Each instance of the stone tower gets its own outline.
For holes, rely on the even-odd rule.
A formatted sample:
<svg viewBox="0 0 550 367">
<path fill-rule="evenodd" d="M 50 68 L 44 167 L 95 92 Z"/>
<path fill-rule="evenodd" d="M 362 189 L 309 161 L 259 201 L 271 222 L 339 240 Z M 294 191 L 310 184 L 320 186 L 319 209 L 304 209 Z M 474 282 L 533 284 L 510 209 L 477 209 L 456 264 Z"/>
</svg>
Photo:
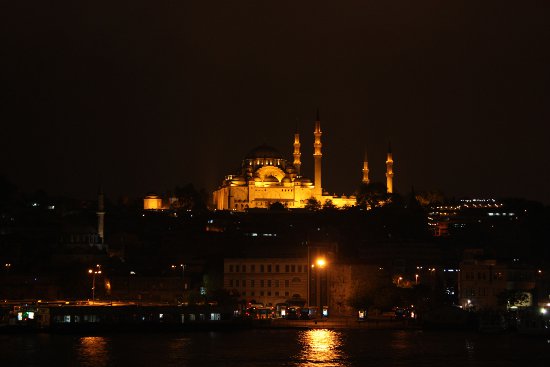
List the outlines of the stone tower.
<svg viewBox="0 0 550 367">
<path fill-rule="evenodd" d="M 362 173 L 363 171 L 363 176 L 362 183 L 364 184 L 368 184 L 369 182 L 369 171 L 368 164 L 367 151 L 365 148 L 365 152 L 363 166 Z"/>
<path fill-rule="evenodd" d="M 293 164 L 295 168 L 297 177 L 298 176 L 300 176 L 300 171 L 301 163 L 300 156 L 301 158 L 300 147 L 300 141 L 298 128 L 297 126 L 296 131 L 294 137 L 294 147 L 293 158 L 294 156 Z"/>
<path fill-rule="evenodd" d="M 100 243 L 104 243 L 104 217 L 105 213 L 104 202 L 104 195 L 102 187 L 100 187 L 98 194 L 98 211 L 96 212 L 98 217 L 98 231 L 99 241 Z"/>
<path fill-rule="evenodd" d="M 393 168 L 393 162 L 391 144 L 390 142 L 389 144 L 386 163 L 386 168 L 387 188 L 387 193 L 389 194 L 393 193 L 393 175 L 394 177 Z"/>
<path fill-rule="evenodd" d="M 319 200 L 321 197 L 323 192 L 322 187 L 322 163 L 322 154 L 321 150 L 322 146 L 321 139 L 322 131 L 321 133 L 320 123 L 319 112 L 317 109 L 317 114 L 315 123 L 314 138 L 314 155 L 313 153 L 314 161 L 314 197 Z"/>
</svg>

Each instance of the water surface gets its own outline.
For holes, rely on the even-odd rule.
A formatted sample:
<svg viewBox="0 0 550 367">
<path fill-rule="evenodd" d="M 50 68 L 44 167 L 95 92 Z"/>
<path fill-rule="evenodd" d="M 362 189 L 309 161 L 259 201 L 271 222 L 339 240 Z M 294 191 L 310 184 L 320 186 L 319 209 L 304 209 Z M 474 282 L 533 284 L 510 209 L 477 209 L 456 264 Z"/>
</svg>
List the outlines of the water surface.
<svg viewBox="0 0 550 367">
<path fill-rule="evenodd" d="M 463 332 L 426 332 L 415 330 L 336 330 L 314 329 L 310 330 L 250 330 L 230 332 L 207 332 L 152 334 L 113 334 L 101 336 L 38 334 L 0 335 L 0 366 L 76 366 L 80 367 L 127 366 L 217 366 L 254 367 L 289 366 L 295 367 L 404 366 L 410 367 L 421 366 L 550 366 L 550 341 L 546 338 L 531 338 L 513 334 L 491 335 Z"/>
</svg>

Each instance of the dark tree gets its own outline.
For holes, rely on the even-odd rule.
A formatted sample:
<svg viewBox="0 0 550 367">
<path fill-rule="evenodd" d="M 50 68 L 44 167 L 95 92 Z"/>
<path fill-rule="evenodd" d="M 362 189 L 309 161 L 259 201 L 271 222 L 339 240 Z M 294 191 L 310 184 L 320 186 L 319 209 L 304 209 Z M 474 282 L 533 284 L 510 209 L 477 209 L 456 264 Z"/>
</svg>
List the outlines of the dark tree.
<svg viewBox="0 0 550 367">
<path fill-rule="evenodd" d="M 335 204 L 334 204 L 332 200 L 328 199 L 323 203 L 322 207 L 323 211 L 332 211 L 337 210 L 337 208 Z"/>
<path fill-rule="evenodd" d="M 276 211 L 285 211 L 286 209 L 283 204 L 279 202 L 274 202 L 276 203 L 272 203 L 269 207 L 269 210 Z"/>
<path fill-rule="evenodd" d="M 357 205 L 362 208 L 367 209 L 371 209 L 382 206 L 388 199 L 389 197 L 387 193 L 385 185 L 375 182 L 366 184 L 362 184 L 359 189 L 357 195 Z"/>
<path fill-rule="evenodd" d="M 321 202 L 314 198 L 314 197 L 310 197 L 312 198 L 307 199 L 305 207 L 305 209 L 312 211 L 317 211 L 321 209 Z"/>
</svg>

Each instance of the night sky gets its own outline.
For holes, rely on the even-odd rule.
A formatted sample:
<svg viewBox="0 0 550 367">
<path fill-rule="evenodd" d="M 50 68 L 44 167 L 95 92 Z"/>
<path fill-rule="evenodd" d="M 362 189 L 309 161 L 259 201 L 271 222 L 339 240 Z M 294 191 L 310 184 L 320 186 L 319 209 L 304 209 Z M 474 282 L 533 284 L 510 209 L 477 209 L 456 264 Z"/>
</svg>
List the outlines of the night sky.
<svg viewBox="0 0 550 367">
<path fill-rule="evenodd" d="M 93 199 L 101 180 L 107 195 L 114 200 L 121 195 L 139 197 L 150 191 L 160 192 L 189 182 L 210 191 L 238 167 L 246 152 L 263 143 L 276 147 L 291 160 L 293 136 L 297 121 L 302 137 L 303 174 L 313 177 L 313 123 L 317 107 L 320 111 L 323 140 L 323 187 L 331 193 L 352 193 L 360 183 L 363 154 L 367 147 L 372 181 L 384 181 L 386 148 L 391 139 L 395 163 L 395 186 L 397 192 L 440 190 L 448 196 L 523 197 L 550 203 L 550 7 L 546 1 L 361 0 L 355 1 L 206 1 L 64 1 L 22 0 L 0 5 L 1 149 L 1 173 L 25 192 L 43 188 L 47 193 Z"/>
</svg>

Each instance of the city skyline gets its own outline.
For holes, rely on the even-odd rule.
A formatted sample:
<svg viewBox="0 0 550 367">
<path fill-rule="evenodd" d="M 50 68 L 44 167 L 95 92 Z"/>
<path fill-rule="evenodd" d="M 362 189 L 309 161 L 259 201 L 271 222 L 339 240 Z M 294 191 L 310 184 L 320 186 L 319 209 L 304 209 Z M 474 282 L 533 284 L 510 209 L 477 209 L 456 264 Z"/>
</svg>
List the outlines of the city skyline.
<svg viewBox="0 0 550 367">
<path fill-rule="evenodd" d="M 0 70 L 7 96 L 3 101 L 3 134 L 2 173 L 24 192 L 42 189 L 54 195 L 94 198 L 100 183 L 111 200 L 121 195 L 141 197 L 151 190 L 160 192 L 188 182 L 211 193 L 249 150 L 264 143 L 275 147 L 289 160 L 292 156 L 292 134 L 299 125 L 304 176 L 313 177 L 313 124 L 319 107 L 323 134 L 324 187 L 330 194 L 352 194 L 361 183 L 364 150 L 368 151 L 371 180 L 385 182 L 385 158 L 388 142 L 392 143 L 395 165 L 395 192 L 406 194 L 412 190 L 441 190 L 446 196 L 521 197 L 550 204 L 547 136 L 550 116 L 548 84 L 548 12 L 534 5 L 480 4 L 428 1 L 421 4 L 361 2 L 338 4 L 323 1 L 312 3 L 189 3 L 181 4 L 134 2 L 130 7 L 100 2 L 48 5 L 33 1 L 23 4 L 10 4 L 1 37 L 5 47 Z"/>
</svg>

